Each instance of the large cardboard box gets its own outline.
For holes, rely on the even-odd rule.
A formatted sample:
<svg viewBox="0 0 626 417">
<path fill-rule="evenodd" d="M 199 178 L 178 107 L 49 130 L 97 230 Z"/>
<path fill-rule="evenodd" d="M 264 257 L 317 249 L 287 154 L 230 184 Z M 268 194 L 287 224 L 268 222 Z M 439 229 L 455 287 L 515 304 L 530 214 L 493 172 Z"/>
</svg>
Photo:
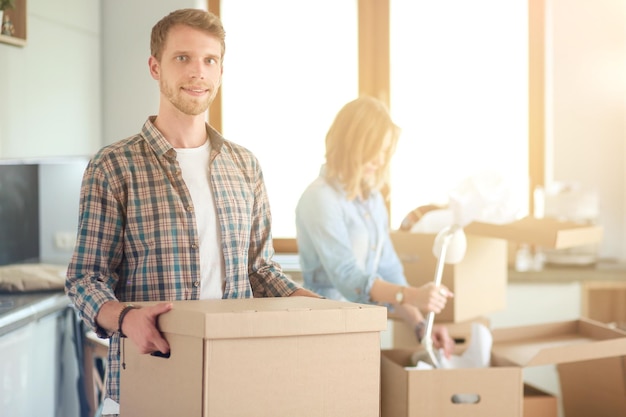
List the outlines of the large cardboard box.
<svg viewBox="0 0 626 417">
<path fill-rule="evenodd" d="M 382 351 L 381 358 L 381 417 L 446 417 L 491 416 L 522 417 L 522 369 L 517 367 L 503 367 L 460 369 L 414 370 L 404 369 L 409 363 L 414 350 L 408 349 L 391 349 Z M 459 396 L 477 396 L 478 401 L 460 404 L 454 399 Z"/>
<path fill-rule="evenodd" d="M 457 264 L 445 265 L 442 276 L 442 284 L 449 288 L 455 294 L 454 298 L 449 299 L 444 310 L 435 316 L 435 322 L 456 322 L 469 320 L 504 309 L 506 305 L 507 269 L 507 243 L 503 240 L 471 235 L 467 235 L 467 251 L 462 261 Z M 392 242 L 402 262 L 408 283 L 414 286 L 421 286 L 434 280 L 437 260 L 432 252 L 435 235 L 399 231 L 391 233 Z"/>
<path fill-rule="evenodd" d="M 160 316 L 158 325 L 170 344 L 171 352 L 168 358 L 139 354 L 133 343 L 124 339 L 121 348 L 122 357 L 120 407 L 121 417 L 142 416 L 228 417 L 253 416 L 337 416 L 379 416 L 380 370 L 380 331 L 386 328 L 387 311 L 384 307 L 304 297 L 190 301 L 175 301 L 173 310 Z"/>
<path fill-rule="evenodd" d="M 622 355 L 626 354 L 626 332 L 591 319 L 582 319 L 578 321 L 558 323 L 541 326 L 499 330 L 494 331 L 494 339 L 498 338 L 498 343 L 494 345 L 493 353 L 511 362 L 528 366 L 556 364 L 559 375 L 561 398 L 564 414 L 568 417 L 609 417 L 626 415 L 626 358 Z M 528 343 L 523 343 L 520 336 L 515 333 L 521 332 L 532 337 Z M 541 352 L 536 350 L 538 346 L 542 346 Z"/>
<path fill-rule="evenodd" d="M 444 310 L 434 320 L 441 322 L 453 322 L 469 320 L 503 310 L 506 306 L 506 293 L 509 258 L 508 242 L 517 242 L 537 245 L 547 248 L 561 249 L 578 245 L 599 242 L 602 236 L 602 228 L 598 226 L 589 226 L 547 218 L 537 219 L 528 217 L 517 221 L 500 225 L 477 222 L 472 223 L 464 228 L 467 238 L 467 251 L 462 261 L 456 264 L 445 265 L 441 282 L 455 293 L 455 297 L 449 300 Z M 403 264 L 407 280 L 411 285 L 420 286 L 433 281 L 437 262 L 432 252 L 433 243 L 436 235 L 401 231 L 392 231 L 390 237 Z"/>
<path fill-rule="evenodd" d="M 426 415 L 432 417 L 499 416 L 516 417 L 524 416 L 524 404 L 534 399 L 524 395 L 523 367 L 553 364 L 569 364 L 596 359 L 620 357 L 626 350 L 626 334 L 595 321 L 582 319 L 570 321 L 493 330 L 492 366 L 488 368 L 418 370 L 405 368 L 415 350 L 405 349 L 382 350 L 381 359 L 381 417 L 413 417 Z M 582 388 L 588 384 L 586 373 L 571 372 L 568 376 L 568 383 Z M 478 399 L 474 402 L 458 403 L 455 399 L 460 397 Z M 543 399 L 543 409 L 547 410 L 551 401 Z M 598 398 L 586 397 L 586 401 L 594 403 Z M 622 414 L 606 414 L 613 416 Z"/>
</svg>

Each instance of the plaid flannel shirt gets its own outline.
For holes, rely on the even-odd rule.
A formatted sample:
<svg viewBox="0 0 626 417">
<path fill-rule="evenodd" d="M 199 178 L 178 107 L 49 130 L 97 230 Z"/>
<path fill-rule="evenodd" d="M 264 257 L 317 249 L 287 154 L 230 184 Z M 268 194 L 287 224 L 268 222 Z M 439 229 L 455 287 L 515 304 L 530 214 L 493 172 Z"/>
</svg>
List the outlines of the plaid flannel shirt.
<svg viewBox="0 0 626 417">
<path fill-rule="evenodd" d="M 66 292 L 79 311 L 85 323 L 101 337 L 110 337 L 107 371 L 107 396 L 119 403 L 120 341 L 119 332 L 107 332 L 96 324 L 96 316 L 102 305 L 111 300 L 127 302 L 189 300 L 200 299 L 199 241 L 192 201 L 176 160 L 176 152 L 154 125 L 153 116 L 147 120 L 139 134 L 105 147 L 93 157 L 85 171 L 81 188 L 79 224 L 76 247 L 67 272 Z M 225 263 L 224 298 L 238 298 L 288 296 L 298 288 L 271 259 L 273 252 L 270 228 L 271 218 L 269 203 L 259 162 L 250 151 L 225 139 L 207 124 L 207 134 L 211 143 L 210 176 L 222 238 L 221 242 Z"/>
</svg>

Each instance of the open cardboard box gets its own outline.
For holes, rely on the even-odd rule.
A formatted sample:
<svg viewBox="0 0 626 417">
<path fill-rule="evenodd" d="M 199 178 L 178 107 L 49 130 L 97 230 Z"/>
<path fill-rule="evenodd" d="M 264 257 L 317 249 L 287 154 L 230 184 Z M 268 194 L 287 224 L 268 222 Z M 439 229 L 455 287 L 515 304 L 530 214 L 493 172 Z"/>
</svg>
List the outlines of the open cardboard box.
<svg viewBox="0 0 626 417">
<path fill-rule="evenodd" d="M 282 416 L 367 416 L 378 417 L 380 401 L 380 331 L 386 328 L 387 311 L 385 307 L 305 297 L 270 298 L 186 301 L 173 301 L 174 309 L 159 317 L 159 326 L 171 348 L 169 357 L 139 354 L 133 343 L 123 338 L 121 349 L 122 361 L 126 364 L 121 370 L 120 412 L 122 416 L 195 416 L 199 417 Z M 156 303 L 136 303 L 140 305 L 152 305 Z"/>
<path fill-rule="evenodd" d="M 493 354 L 510 362 L 527 366 L 556 364 L 559 375 L 561 396 L 564 414 L 568 417 L 611 416 L 626 416 L 626 337 L 626 332 L 591 319 L 582 319 L 578 321 L 523 328 L 519 329 L 533 337 L 527 342 L 520 342 L 520 337 L 516 334 L 516 329 L 494 330 L 494 339 L 498 337 L 498 344 L 494 344 Z M 536 350 L 541 346 L 541 352 Z"/>
<path fill-rule="evenodd" d="M 473 222 L 464 228 L 467 234 L 474 234 L 486 237 L 498 238 L 513 242 L 526 243 L 552 249 L 561 249 L 600 242 L 603 235 L 602 227 L 594 225 L 586 225 L 570 221 L 564 221 L 551 218 L 540 218 L 526 217 L 519 220 L 501 225 L 478 222 Z"/>
<path fill-rule="evenodd" d="M 558 405 L 557 398 L 553 395 L 529 384 L 525 383 L 523 389 L 523 417 L 557 417 L 558 413 Z"/>
<path fill-rule="evenodd" d="M 589 226 L 547 218 L 537 219 L 529 216 L 520 220 L 505 224 L 498 225 L 478 222 L 473 222 L 464 228 L 467 238 L 467 251 L 462 261 L 456 264 L 446 265 L 443 270 L 442 283 L 455 293 L 455 297 L 449 300 L 444 310 L 435 317 L 437 322 L 455 322 L 469 320 L 503 310 L 506 306 L 506 290 L 508 278 L 508 242 L 517 242 L 538 245 L 547 248 L 560 249 L 579 245 L 599 242 L 602 237 L 602 228 L 598 226 Z M 391 239 L 404 267 L 406 277 L 410 285 L 420 286 L 433 281 L 437 262 L 432 252 L 433 243 L 436 235 L 401 231 L 392 231 Z"/>
<path fill-rule="evenodd" d="M 413 328 L 406 323 L 401 317 L 391 311 L 388 315 L 388 323 L 387 330 L 390 334 L 390 340 L 391 344 L 390 348 L 398 349 L 399 348 L 405 348 L 409 349 L 418 347 L 419 345 Z M 472 327 L 472 323 L 480 323 L 488 328 L 491 326 L 490 321 L 487 317 L 479 317 L 475 319 L 461 322 L 439 323 L 446 326 L 449 334 L 455 341 L 455 346 L 461 351 L 465 349 L 471 337 Z"/>
<path fill-rule="evenodd" d="M 583 361 L 621 357 L 626 351 L 626 333 L 611 328 L 601 323 L 585 319 L 493 330 L 492 367 L 485 368 L 417 370 L 405 368 L 415 350 L 407 349 L 391 349 L 381 351 L 381 417 L 413 417 L 425 415 L 432 417 L 498 416 L 517 417 L 525 416 L 524 405 L 530 398 L 524 394 L 523 367 L 552 364 L 565 366 Z M 587 373 L 574 371 L 568 373 L 566 383 L 561 379 L 561 390 L 568 393 L 568 386 L 574 386 L 582 390 L 587 386 Z M 469 397 L 480 399 L 474 402 L 460 403 L 454 402 L 457 397 Z M 585 402 L 593 404 L 603 399 L 585 395 Z M 543 411 L 550 406 L 551 400 L 539 399 L 544 405 Z M 624 415 L 621 409 L 611 413 L 594 415 Z M 563 394 L 563 402 L 571 398 Z M 568 410 L 568 404 L 564 404 L 564 409 Z M 538 402 L 535 395 L 533 401 Z"/>
</svg>

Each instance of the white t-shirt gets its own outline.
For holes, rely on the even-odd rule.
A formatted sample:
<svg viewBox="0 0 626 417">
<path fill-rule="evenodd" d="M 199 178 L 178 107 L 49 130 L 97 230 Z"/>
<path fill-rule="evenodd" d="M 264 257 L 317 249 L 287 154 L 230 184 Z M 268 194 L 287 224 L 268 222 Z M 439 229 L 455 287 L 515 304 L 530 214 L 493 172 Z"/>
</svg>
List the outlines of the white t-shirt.
<svg viewBox="0 0 626 417">
<path fill-rule="evenodd" d="M 222 298 L 225 278 L 223 253 L 221 245 L 221 232 L 216 212 L 213 194 L 211 188 L 209 170 L 210 147 L 208 141 L 203 145 L 197 148 L 175 148 L 184 181 L 190 193 L 193 202 L 199 238 L 201 283 L 200 299 L 218 299 Z M 102 415 L 119 415 L 119 404 L 107 397 L 103 403 Z"/>
<path fill-rule="evenodd" d="M 192 198 L 198 231 L 199 239 L 201 283 L 200 299 L 217 299 L 222 298 L 225 278 L 223 251 L 221 245 L 221 232 L 216 212 L 214 198 L 210 183 L 209 166 L 210 151 L 209 140 L 203 145 L 197 148 L 176 148 L 178 162 L 181 169 L 183 178 Z"/>
</svg>

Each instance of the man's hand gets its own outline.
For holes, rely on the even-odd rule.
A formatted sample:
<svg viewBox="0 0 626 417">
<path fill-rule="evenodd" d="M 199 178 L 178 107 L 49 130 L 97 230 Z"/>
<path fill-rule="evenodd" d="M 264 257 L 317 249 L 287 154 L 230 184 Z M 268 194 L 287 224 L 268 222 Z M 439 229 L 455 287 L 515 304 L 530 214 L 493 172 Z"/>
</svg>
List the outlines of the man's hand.
<svg viewBox="0 0 626 417">
<path fill-rule="evenodd" d="M 139 353 L 145 354 L 157 351 L 165 354 L 170 350 L 168 342 L 164 339 L 160 331 L 157 326 L 158 316 L 171 310 L 173 306 L 171 303 L 159 303 L 158 305 L 139 308 L 130 310 L 126 315 L 122 323 L 122 332 L 135 344 L 138 349 Z"/>
</svg>

